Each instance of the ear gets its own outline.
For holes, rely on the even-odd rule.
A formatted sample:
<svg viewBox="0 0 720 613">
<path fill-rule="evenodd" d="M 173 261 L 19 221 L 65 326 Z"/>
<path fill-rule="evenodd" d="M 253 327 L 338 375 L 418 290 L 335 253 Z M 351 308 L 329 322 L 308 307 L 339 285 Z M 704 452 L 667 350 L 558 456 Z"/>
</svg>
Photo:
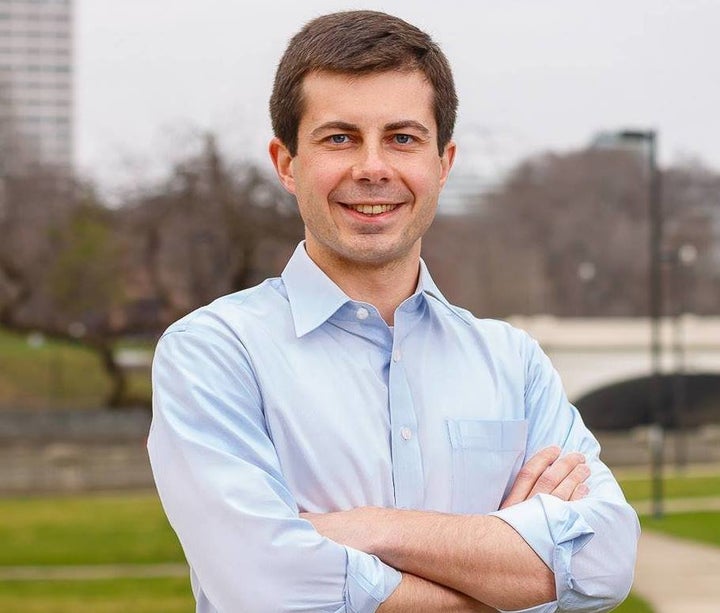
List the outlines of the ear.
<svg viewBox="0 0 720 613">
<path fill-rule="evenodd" d="M 270 141 L 269 148 L 269 152 L 271 159 L 281 183 L 288 192 L 295 195 L 295 182 L 293 173 L 292 162 L 293 158 L 285 145 L 277 138 L 274 138 Z"/>
<path fill-rule="evenodd" d="M 456 144 L 451 140 L 445 147 L 444 151 L 440 159 L 441 163 L 441 170 L 440 183 L 441 187 L 444 186 L 454 162 L 456 151 Z"/>
</svg>

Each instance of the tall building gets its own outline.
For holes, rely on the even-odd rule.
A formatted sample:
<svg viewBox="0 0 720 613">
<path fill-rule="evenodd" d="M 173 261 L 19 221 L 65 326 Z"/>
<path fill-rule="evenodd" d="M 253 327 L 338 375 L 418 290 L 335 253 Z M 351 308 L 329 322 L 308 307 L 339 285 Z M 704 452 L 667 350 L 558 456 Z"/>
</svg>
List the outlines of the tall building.
<svg viewBox="0 0 720 613">
<path fill-rule="evenodd" d="M 29 165 L 40 163 L 68 170 L 73 166 L 73 0 L 0 0 L 0 174 L 22 171 Z"/>
</svg>

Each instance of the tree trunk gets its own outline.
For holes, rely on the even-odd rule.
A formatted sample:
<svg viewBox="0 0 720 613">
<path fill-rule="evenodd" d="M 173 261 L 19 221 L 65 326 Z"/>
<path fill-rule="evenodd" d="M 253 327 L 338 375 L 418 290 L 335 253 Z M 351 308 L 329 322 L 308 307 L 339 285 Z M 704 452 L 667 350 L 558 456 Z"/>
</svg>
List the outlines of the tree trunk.
<svg viewBox="0 0 720 613">
<path fill-rule="evenodd" d="M 107 398 L 108 407 L 112 409 L 117 409 L 121 408 L 126 397 L 127 385 L 127 377 L 125 372 L 117 362 L 113 348 L 111 344 L 102 341 L 90 343 L 90 345 L 99 355 L 104 368 L 111 380 L 111 388 Z"/>
</svg>

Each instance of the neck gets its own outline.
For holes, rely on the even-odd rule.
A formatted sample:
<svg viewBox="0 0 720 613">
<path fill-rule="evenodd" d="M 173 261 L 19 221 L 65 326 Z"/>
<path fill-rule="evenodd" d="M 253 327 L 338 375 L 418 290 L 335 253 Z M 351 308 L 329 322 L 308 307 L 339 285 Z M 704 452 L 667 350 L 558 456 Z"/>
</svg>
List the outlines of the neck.
<svg viewBox="0 0 720 613">
<path fill-rule="evenodd" d="M 375 265 L 335 259 L 331 262 L 318 258 L 311 251 L 307 252 L 313 260 L 351 299 L 371 304 L 377 308 L 381 316 L 388 325 L 394 325 L 394 312 L 403 301 L 413 294 L 417 286 L 419 273 L 419 243 L 417 249 L 405 258 L 384 264 Z"/>
<path fill-rule="evenodd" d="M 417 286 L 419 270 L 419 259 L 414 266 L 403 271 L 383 269 L 367 270 L 358 275 L 348 276 L 339 281 L 333 279 L 338 285 L 351 299 L 371 304 L 377 308 L 381 316 L 388 325 L 394 325 L 394 313 L 398 306 L 406 299 L 413 294 Z"/>
</svg>

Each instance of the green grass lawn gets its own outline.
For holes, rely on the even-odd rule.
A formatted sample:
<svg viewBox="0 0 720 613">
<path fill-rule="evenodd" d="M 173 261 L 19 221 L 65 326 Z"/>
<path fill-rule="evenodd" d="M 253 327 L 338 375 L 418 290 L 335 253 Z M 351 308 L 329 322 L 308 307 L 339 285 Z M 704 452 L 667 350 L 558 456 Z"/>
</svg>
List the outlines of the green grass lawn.
<svg viewBox="0 0 720 613">
<path fill-rule="evenodd" d="M 180 546 L 164 515 L 156 495 L 152 494 L 109 496 L 81 496 L 69 498 L 36 498 L 0 500 L 0 565 L 53 565 L 176 562 L 184 561 Z"/>
<path fill-rule="evenodd" d="M 667 515 L 659 520 L 651 517 L 641 517 L 642 528 L 657 531 L 687 539 L 706 543 L 720 547 L 720 512 L 710 511 L 706 512 L 680 513 Z"/>
<path fill-rule="evenodd" d="M 46 339 L 37 347 L 28 342 L 28 336 L 16 334 L 0 329 L 0 408 L 51 408 L 55 407 L 94 408 L 102 406 L 110 390 L 110 382 L 96 354 L 86 348 L 74 343 Z M 133 373 L 129 376 L 127 397 L 141 404 L 149 403 L 150 389 L 149 373 Z M 151 348 L 146 342 L 143 347 Z M 119 343 L 124 347 L 128 343 Z"/>
<path fill-rule="evenodd" d="M 678 498 L 720 496 L 720 475 L 689 475 L 687 476 L 675 476 L 665 477 L 663 481 L 663 495 L 667 498 Z M 621 479 L 620 483 L 628 501 L 650 500 L 651 496 L 651 481 L 647 478 L 633 478 L 631 479 Z"/>
<path fill-rule="evenodd" d="M 176 578 L 166 579 L 125 579 L 82 581 L 32 581 L 0 582 L 0 611 L 6 613 L 190 613 L 196 610 L 188 579 Z"/>
<path fill-rule="evenodd" d="M 130 495 L 0 499 L 0 566 L 21 565 L 44 566 L 49 565 L 140 564 L 183 562 L 184 557 L 178 542 L 165 517 L 156 494 L 149 493 Z M 6 613 L 191 613 L 195 608 L 188 578 L 158 578 L 136 579 L 124 578 L 109 580 L 0 581 L 0 611 Z"/>
<path fill-rule="evenodd" d="M 639 597 L 631 593 L 630 596 L 618 607 L 613 611 L 617 613 L 653 613 L 653 610 L 648 603 L 647 603 Z"/>
</svg>

